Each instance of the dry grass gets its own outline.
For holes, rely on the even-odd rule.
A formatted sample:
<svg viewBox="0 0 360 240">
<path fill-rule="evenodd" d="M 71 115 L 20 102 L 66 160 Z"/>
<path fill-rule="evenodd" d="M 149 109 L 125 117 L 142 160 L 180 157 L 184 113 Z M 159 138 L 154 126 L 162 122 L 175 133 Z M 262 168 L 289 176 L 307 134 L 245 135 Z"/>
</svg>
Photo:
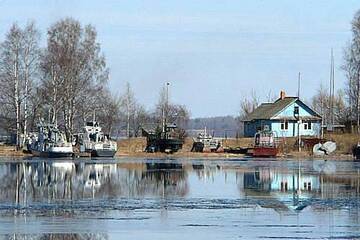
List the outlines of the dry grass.
<svg viewBox="0 0 360 240">
<path fill-rule="evenodd" d="M 326 139 L 334 141 L 337 143 L 337 149 L 336 153 L 341 154 L 351 154 L 351 149 L 356 143 L 360 141 L 360 135 L 354 134 L 328 134 L 324 136 Z M 133 138 L 120 140 L 118 142 L 119 154 L 135 154 L 144 152 L 146 145 L 146 138 Z M 280 152 L 287 154 L 293 153 L 297 151 L 297 138 L 293 137 L 294 138 L 283 138 L 279 139 Z M 237 139 L 224 139 L 222 143 L 223 147 L 253 147 L 253 138 L 239 138 Z M 189 153 L 191 150 L 193 142 L 192 138 L 186 138 L 183 147 L 183 148 L 178 152 L 182 154 Z M 301 149 L 306 153 L 311 154 L 312 149 Z"/>
<path fill-rule="evenodd" d="M 118 140 L 118 149 L 117 156 L 123 156 L 146 157 L 148 156 L 157 157 L 168 156 L 161 153 L 153 153 L 149 154 L 144 152 L 146 145 L 146 138 L 141 137 L 137 138 Z M 326 139 L 335 141 L 337 144 L 337 150 L 334 155 L 346 155 L 351 154 L 352 147 L 360 141 L 360 135 L 356 134 L 325 134 Z M 280 141 L 280 152 L 286 156 L 296 156 L 298 155 L 304 157 L 312 155 L 312 149 L 303 149 L 302 153 L 297 153 L 296 138 L 282 138 Z M 190 152 L 193 142 L 192 138 L 186 138 L 182 149 L 171 156 L 177 157 L 216 157 L 227 156 L 223 153 L 194 153 Z M 251 147 L 253 144 L 253 138 L 239 138 L 237 139 L 224 139 L 222 143 L 223 147 Z M 16 151 L 14 146 L 0 145 L 0 156 L 26 156 L 22 151 Z"/>
<path fill-rule="evenodd" d="M 231 139 L 224 139 L 223 142 L 223 146 L 226 147 L 234 147 L 232 148 L 239 147 L 251 147 L 253 145 L 254 139 L 252 138 L 236 138 L 238 139 L 233 138 Z"/>
<path fill-rule="evenodd" d="M 22 152 L 24 151 L 17 151 L 15 146 L 4 145 L 0 145 L 0 156 L 24 156 L 28 155 Z"/>
<path fill-rule="evenodd" d="M 146 138 L 142 137 L 139 137 L 137 138 L 123 139 L 118 141 L 118 147 L 119 151 L 118 152 L 126 154 L 134 153 L 138 153 L 143 152 L 146 146 Z"/>
<path fill-rule="evenodd" d="M 360 135 L 358 134 L 325 134 L 325 136 L 324 136 L 327 140 L 331 140 L 336 142 L 337 144 L 337 148 L 336 152 L 342 154 L 352 154 L 352 147 L 358 143 L 359 141 L 360 143 Z"/>
</svg>

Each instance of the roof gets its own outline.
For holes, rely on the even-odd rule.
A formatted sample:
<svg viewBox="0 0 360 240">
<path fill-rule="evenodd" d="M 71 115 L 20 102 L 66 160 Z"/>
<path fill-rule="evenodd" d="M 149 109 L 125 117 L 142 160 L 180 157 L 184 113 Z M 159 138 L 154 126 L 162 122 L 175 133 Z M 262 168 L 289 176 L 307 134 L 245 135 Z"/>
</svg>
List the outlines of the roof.
<svg viewBox="0 0 360 240">
<path fill-rule="evenodd" d="M 272 103 L 263 103 L 252 112 L 246 116 L 243 120 L 244 121 L 261 120 L 270 119 L 273 117 L 282 110 L 294 102 L 298 100 L 301 101 L 296 97 L 286 97 L 282 99 L 279 99 Z M 315 119 L 321 119 L 321 118 L 317 113 L 312 110 L 315 113 L 313 118 L 308 116 L 309 120 L 310 118 Z M 305 105 L 307 104 L 302 103 Z"/>
</svg>

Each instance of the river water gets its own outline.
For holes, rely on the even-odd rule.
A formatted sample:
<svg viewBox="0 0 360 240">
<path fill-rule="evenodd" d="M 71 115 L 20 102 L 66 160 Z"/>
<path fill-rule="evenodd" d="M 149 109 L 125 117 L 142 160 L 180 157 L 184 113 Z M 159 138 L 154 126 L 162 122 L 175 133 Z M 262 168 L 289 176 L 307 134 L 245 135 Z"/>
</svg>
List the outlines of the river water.
<svg viewBox="0 0 360 240">
<path fill-rule="evenodd" d="M 0 239 L 187 239 L 360 239 L 360 210 L 359 206 L 360 178 L 360 163 L 345 161 L 279 161 L 247 159 L 241 160 L 232 159 L 214 160 L 172 159 L 126 159 L 81 161 L 58 161 L 35 159 L 24 160 L 1 158 L 0 163 Z"/>
</svg>

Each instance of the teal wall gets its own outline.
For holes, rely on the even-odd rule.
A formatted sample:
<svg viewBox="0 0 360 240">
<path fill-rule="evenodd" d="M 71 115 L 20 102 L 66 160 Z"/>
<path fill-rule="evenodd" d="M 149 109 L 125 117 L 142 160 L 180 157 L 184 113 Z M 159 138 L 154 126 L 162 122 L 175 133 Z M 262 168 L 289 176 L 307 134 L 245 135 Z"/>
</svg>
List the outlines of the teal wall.
<svg viewBox="0 0 360 240">
<path fill-rule="evenodd" d="M 298 106 L 299 108 L 299 113 L 301 117 L 308 117 L 313 116 L 317 113 L 314 112 L 304 104 L 303 103 L 299 101 L 295 101 L 295 102 L 291 104 L 281 111 L 278 115 L 273 117 L 273 119 L 281 118 L 286 117 L 293 117 L 293 114 L 295 106 Z"/>
<path fill-rule="evenodd" d="M 269 126 L 270 130 L 272 130 L 272 121 L 270 120 L 255 120 L 257 121 L 245 122 L 244 125 L 244 136 L 247 137 L 254 137 L 254 136 L 258 129 L 264 129 L 262 128 L 266 125 Z"/>
<path fill-rule="evenodd" d="M 299 106 L 299 113 L 300 117 L 308 117 L 316 115 L 312 110 L 300 101 L 296 101 L 284 109 L 275 116 L 270 120 L 257 120 L 249 122 L 244 122 L 244 137 L 253 137 L 259 128 L 262 129 L 264 125 L 268 125 L 270 129 L 276 133 L 278 137 L 294 137 L 298 135 L 298 126 L 297 122 L 293 120 L 288 122 L 288 130 L 281 130 L 281 123 L 283 118 L 292 118 L 294 109 L 295 106 Z M 305 129 L 305 125 L 304 122 L 300 124 L 300 135 L 305 136 L 319 136 L 321 132 L 321 120 L 311 120 L 311 129 Z"/>
<path fill-rule="evenodd" d="M 281 122 L 277 120 L 278 121 L 274 120 L 271 124 L 271 129 L 276 132 L 278 137 L 294 137 L 298 135 L 298 125 L 296 121 L 290 121 L 288 124 L 288 129 L 286 130 L 281 130 Z M 304 129 L 305 124 L 301 123 L 299 127 L 300 133 L 300 135 L 305 136 L 319 136 L 321 132 L 321 122 L 315 121 L 311 121 L 311 129 Z"/>
</svg>

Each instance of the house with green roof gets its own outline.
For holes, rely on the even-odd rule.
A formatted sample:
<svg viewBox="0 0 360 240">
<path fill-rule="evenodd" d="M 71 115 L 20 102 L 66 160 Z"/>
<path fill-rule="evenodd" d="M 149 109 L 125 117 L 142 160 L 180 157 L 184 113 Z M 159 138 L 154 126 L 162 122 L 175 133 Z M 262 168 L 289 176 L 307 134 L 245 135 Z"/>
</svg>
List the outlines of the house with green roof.
<svg viewBox="0 0 360 240">
<path fill-rule="evenodd" d="M 244 124 L 244 137 L 253 137 L 257 131 L 267 129 L 276 133 L 278 137 L 294 137 L 298 136 L 298 129 L 301 136 L 313 136 L 311 137 L 319 136 L 321 132 L 322 117 L 297 97 L 289 97 L 285 96 L 285 92 L 281 91 L 279 99 L 272 103 L 263 103 L 252 112 L 249 114 L 242 120 Z"/>
</svg>

